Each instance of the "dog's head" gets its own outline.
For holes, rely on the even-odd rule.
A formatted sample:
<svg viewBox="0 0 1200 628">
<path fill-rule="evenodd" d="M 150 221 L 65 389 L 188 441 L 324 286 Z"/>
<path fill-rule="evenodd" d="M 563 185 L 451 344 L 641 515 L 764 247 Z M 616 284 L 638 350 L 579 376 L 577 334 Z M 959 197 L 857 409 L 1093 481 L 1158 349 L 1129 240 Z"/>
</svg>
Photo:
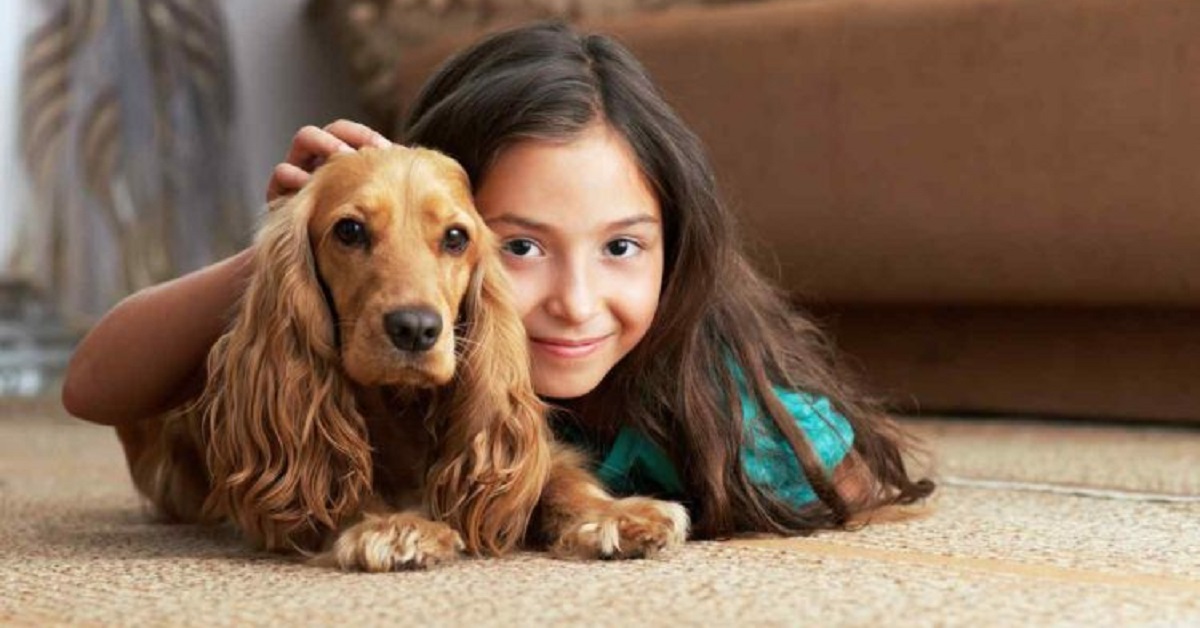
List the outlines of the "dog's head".
<svg viewBox="0 0 1200 628">
<path fill-rule="evenodd" d="M 445 385 L 454 374 L 459 318 L 473 278 L 479 276 L 484 256 L 493 254 L 491 236 L 474 208 L 467 176 L 458 163 L 434 151 L 396 147 L 339 155 L 319 169 L 305 191 L 307 196 L 286 209 L 308 216 L 294 218 L 305 221 L 316 272 L 330 311 L 331 329 L 347 375 L 362 385 Z"/>
<path fill-rule="evenodd" d="M 473 207 L 468 179 L 456 162 L 434 151 L 396 147 L 364 150 L 331 158 L 296 196 L 276 205 L 257 237 L 254 273 L 230 330 L 216 343 L 208 359 L 209 378 L 201 402 L 213 490 L 206 507 L 211 513 L 232 516 L 244 530 L 270 547 L 314 547 L 356 513 L 372 488 L 371 449 L 356 390 L 372 386 L 439 387 L 428 410 L 438 445 L 426 481 L 429 512 L 459 530 L 470 551 L 500 553 L 520 541 L 549 471 L 549 445 L 543 405 L 532 389 L 526 337 L 503 276 L 495 241 Z"/>
</svg>

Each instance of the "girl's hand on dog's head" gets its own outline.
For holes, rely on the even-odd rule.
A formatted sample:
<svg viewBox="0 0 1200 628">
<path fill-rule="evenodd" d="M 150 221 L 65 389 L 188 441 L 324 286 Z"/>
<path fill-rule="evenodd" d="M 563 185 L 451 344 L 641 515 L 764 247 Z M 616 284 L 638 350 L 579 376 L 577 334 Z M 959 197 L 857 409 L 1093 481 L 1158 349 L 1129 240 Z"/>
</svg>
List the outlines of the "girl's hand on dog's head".
<svg viewBox="0 0 1200 628">
<path fill-rule="evenodd" d="M 311 173 L 331 156 L 339 152 L 349 152 L 366 146 L 387 147 L 392 144 L 386 137 L 365 125 L 342 119 L 320 128 L 311 125 L 301 128 L 294 136 L 285 161 L 276 165 L 268 184 L 266 196 L 269 203 L 282 196 L 294 194 L 310 179 Z"/>
</svg>

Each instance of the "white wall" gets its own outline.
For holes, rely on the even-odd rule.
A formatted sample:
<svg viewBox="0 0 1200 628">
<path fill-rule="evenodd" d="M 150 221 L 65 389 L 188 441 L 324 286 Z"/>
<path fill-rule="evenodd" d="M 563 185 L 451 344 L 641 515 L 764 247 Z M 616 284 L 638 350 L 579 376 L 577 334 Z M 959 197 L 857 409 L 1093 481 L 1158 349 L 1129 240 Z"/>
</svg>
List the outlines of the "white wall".
<svg viewBox="0 0 1200 628">
<path fill-rule="evenodd" d="M 241 156 L 248 207 L 257 215 L 273 165 L 284 158 L 293 133 L 304 124 L 323 124 L 339 117 L 361 117 L 353 102 L 353 89 L 343 76 L 339 59 L 328 46 L 320 43 L 314 30 L 304 19 L 305 0 L 220 0 L 224 6 L 235 64 Z M 29 201 L 17 150 L 17 114 L 20 54 L 26 32 L 40 20 L 39 0 L 0 0 L 0 178 L 0 277 L 4 274 L 16 229 L 16 209 Z"/>
<path fill-rule="evenodd" d="M 12 252 L 16 230 L 16 211 L 29 202 L 29 189 L 20 166 L 18 147 L 19 76 L 20 58 L 19 52 L 28 19 L 32 19 L 30 8 L 25 5 L 31 0 L 9 1 L 0 2 L 0 182 L 0 230 L 0 278 L 3 276 Z"/>
</svg>

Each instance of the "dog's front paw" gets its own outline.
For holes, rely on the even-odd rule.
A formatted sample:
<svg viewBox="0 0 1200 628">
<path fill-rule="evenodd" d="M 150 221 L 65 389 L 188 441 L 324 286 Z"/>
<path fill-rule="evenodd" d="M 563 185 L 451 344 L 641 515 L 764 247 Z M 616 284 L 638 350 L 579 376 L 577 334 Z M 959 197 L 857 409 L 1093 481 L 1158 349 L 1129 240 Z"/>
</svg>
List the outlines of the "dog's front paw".
<svg viewBox="0 0 1200 628">
<path fill-rule="evenodd" d="M 681 504 L 640 497 L 633 497 L 612 501 L 603 508 L 577 517 L 562 530 L 562 535 L 551 544 L 551 552 L 558 557 L 592 559 L 619 559 L 651 557 L 664 550 L 681 545 L 686 539 L 690 523 L 688 513 Z"/>
<path fill-rule="evenodd" d="M 335 565 L 346 571 L 382 572 L 425 569 L 457 557 L 465 549 L 460 535 L 446 524 L 432 521 L 411 513 L 395 513 L 383 515 L 367 514 L 364 520 L 343 531 L 321 563 Z"/>
</svg>

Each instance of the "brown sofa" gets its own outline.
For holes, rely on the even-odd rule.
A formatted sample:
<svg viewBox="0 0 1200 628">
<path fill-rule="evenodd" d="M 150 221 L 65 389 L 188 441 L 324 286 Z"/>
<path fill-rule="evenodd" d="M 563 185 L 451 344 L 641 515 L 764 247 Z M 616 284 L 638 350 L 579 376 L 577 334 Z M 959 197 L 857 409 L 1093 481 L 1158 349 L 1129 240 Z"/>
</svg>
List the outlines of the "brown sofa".
<svg viewBox="0 0 1200 628">
<path fill-rule="evenodd" d="M 615 35 L 635 51 L 708 146 L 727 198 L 741 213 L 752 248 L 804 305 L 818 312 L 869 381 L 908 411 L 1031 414 L 1096 418 L 1200 420 L 1200 263 L 1189 254 L 1200 250 L 1200 1 L 1178 0 L 795 0 L 675 9 L 585 25 Z M 404 55 L 393 72 L 400 111 L 437 64 L 468 40 L 459 35 Z"/>
</svg>

